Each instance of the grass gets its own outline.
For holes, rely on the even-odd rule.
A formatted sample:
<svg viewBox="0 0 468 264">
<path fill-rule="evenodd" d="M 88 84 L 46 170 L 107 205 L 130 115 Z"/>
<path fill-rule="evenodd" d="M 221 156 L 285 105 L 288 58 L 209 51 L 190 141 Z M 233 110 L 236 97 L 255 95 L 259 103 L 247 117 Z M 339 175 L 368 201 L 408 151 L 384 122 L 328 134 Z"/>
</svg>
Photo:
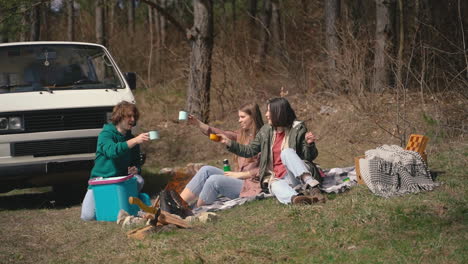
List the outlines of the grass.
<svg viewBox="0 0 468 264">
<path fill-rule="evenodd" d="M 365 186 L 357 186 L 346 193 L 328 196 L 328 203 L 311 206 L 283 206 L 273 199 L 256 201 L 219 213 L 219 220 L 206 224 L 197 224 L 190 230 L 178 229 L 167 233 L 155 234 L 142 241 L 126 239 L 125 230 L 114 223 L 100 222 L 84 222 L 79 219 L 80 207 L 13 210 L 0 209 L 0 234 L 2 238 L 0 245 L 0 257 L 3 263 L 216 263 L 427 263 L 468 263 L 468 216 L 466 178 L 467 148 L 457 147 L 430 158 L 431 168 L 439 172 L 438 181 L 444 183 L 434 191 L 386 199 L 372 195 Z"/>
</svg>

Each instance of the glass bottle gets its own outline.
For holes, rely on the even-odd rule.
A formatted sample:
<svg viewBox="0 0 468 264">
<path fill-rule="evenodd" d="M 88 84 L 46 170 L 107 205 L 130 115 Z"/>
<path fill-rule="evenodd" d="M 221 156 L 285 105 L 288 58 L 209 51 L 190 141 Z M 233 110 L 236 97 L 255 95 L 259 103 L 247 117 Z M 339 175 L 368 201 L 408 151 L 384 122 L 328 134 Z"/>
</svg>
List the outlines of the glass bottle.
<svg viewBox="0 0 468 264">
<path fill-rule="evenodd" d="M 224 159 L 223 162 L 223 170 L 226 171 L 231 171 L 231 169 L 228 159 Z"/>
</svg>

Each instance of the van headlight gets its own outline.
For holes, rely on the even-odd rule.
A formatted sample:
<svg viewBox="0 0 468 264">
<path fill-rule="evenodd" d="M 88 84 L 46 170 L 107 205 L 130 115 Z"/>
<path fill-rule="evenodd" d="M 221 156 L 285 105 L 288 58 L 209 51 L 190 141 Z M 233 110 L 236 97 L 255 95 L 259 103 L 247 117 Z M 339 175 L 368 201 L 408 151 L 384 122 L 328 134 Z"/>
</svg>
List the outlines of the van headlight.
<svg viewBox="0 0 468 264">
<path fill-rule="evenodd" d="M 20 117 L 0 117 L 0 130 L 21 130 L 23 129 L 23 125 L 22 118 Z"/>
<path fill-rule="evenodd" d="M 9 129 L 12 130 L 19 130 L 23 129 L 23 126 L 21 117 L 10 117 L 9 120 Z"/>
<path fill-rule="evenodd" d="M 2 117 L 0 117 L 0 130 L 7 130 L 8 128 L 8 122 L 9 124 L 8 118 Z"/>
</svg>

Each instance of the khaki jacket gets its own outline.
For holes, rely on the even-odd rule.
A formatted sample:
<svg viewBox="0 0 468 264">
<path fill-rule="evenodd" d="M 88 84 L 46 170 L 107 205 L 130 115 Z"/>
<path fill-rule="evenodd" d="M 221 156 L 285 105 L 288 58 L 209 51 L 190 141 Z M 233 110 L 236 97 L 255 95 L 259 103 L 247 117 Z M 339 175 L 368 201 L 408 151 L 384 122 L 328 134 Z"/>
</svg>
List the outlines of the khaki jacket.
<svg viewBox="0 0 468 264">
<path fill-rule="evenodd" d="M 228 150 L 237 155 L 244 157 L 252 157 L 261 152 L 259 171 L 260 182 L 263 190 L 267 190 L 269 179 L 274 176 L 272 168 L 272 145 L 274 141 L 274 130 L 272 126 L 268 124 L 265 124 L 256 135 L 253 141 L 247 145 L 243 145 L 233 141 L 228 148 Z M 316 168 L 312 162 L 318 155 L 318 152 L 315 143 L 309 144 L 305 141 L 305 136 L 307 129 L 302 121 L 295 121 L 292 127 L 286 131 L 285 141 L 283 144 L 282 148 L 290 148 L 294 149 L 300 158 L 305 161 L 310 170 L 313 177 L 320 180 L 320 176 Z"/>
</svg>

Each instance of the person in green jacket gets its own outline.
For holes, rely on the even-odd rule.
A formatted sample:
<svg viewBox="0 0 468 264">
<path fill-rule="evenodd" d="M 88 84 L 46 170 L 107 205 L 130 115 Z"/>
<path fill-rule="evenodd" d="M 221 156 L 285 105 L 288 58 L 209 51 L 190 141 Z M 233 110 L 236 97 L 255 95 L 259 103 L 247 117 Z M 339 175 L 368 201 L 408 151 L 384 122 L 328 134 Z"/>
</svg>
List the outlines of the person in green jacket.
<svg viewBox="0 0 468 264">
<path fill-rule="evenodd" d="M 136 124 L 139 118 L 139 111 L 135 105 L 126 101 L 122 101 L 113 108 L 111 119 L 111 123 L 105 124 L 98 137 L 96 154 L 94 166 L 91 172 L 91 178 L 104 177 L 102 178 L 121 176 L 132 174 L 137 178 L 138 187 L 140 191 L 144 182 L 143 178 L 139 174 L 141 173 L 140 154 L 139 144 L 148 141 L 149 137 L 148 133 L 143 133 L 135 137 L 131 134 L 131 130 Z M 95 219 L 95 206 L 94 195 L 92 189 L 88 189 L 82 204 L 81 219 L 88 221 Z"/>
<path fill-rule="evenodd" d="M 246 157 L 251 157 L 261 152 L 260 165 L 260 183 L 263 190 L 272 193 L 281 203 L 288 204 L 309 204 L 320 201 L 324 201 L 324 197 L 320 193 L 318 186 L 321 180 L 321 176 L 317 168 L 312 161 L 319 155 L 315 143 L 316 137 L 312 132 L 308 132 L 306 126 L 301 122 L 296 120 L 296 116 L 294 111 L 287 100 L 283 97 L 270 99 L 267 103 L 267 111 L 265 115 L 268 123 L 263 126 L 250 144 L 244 145 L 230 139 L 224 135 L 218 135 L 222 137 L 221 142 L 227 145 L 228 150 L 239 156 Z"/>
</svg>

